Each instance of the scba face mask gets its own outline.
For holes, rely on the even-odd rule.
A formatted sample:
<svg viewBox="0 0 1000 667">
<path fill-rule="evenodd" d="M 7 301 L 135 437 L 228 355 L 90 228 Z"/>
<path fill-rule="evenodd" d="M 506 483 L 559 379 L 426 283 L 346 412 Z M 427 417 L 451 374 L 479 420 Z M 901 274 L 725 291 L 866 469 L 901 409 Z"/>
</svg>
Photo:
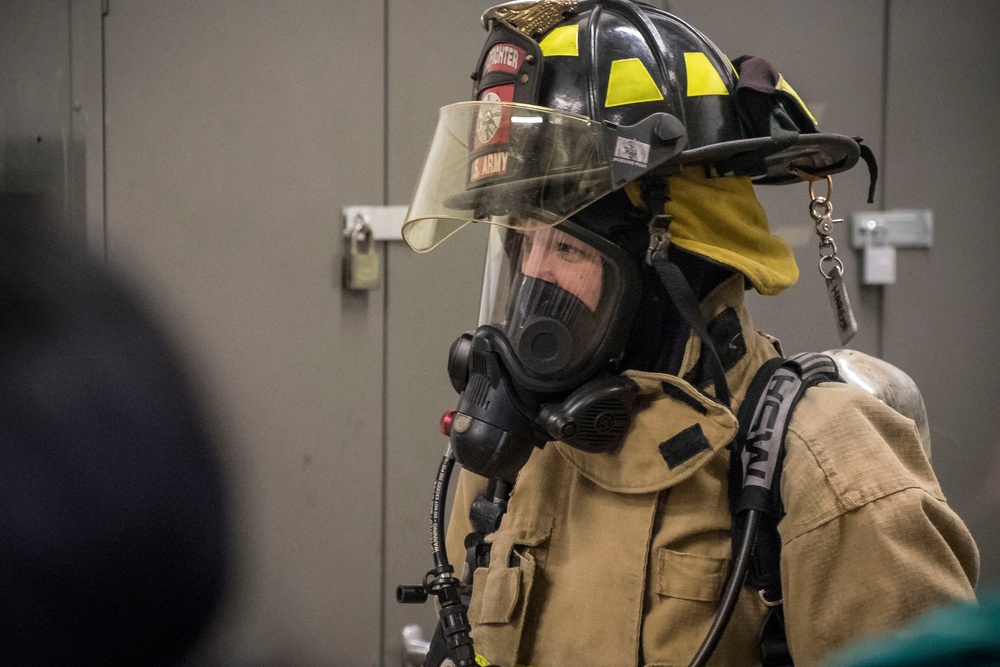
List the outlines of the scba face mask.
<svg viewBox="0 0 1000 667">
<path fill-rule="evenodd" d="M 636 385 L 625 377 L 615 375 L 638 296 L 638 279 L 633 261 L 615 245 L 569 221 L 554 228 L 525 216 L 491 228 L 479 329 L 454 341 L 449 360 L 449 374 L 461 397 L 451 425 L 451 440 L 456 459 L 466 468 L 481 475 L 512 481 L 535 447 L 555 438 L 587 451 L 606 451 L 618 445 L 628 426 Z"/>
</svg>

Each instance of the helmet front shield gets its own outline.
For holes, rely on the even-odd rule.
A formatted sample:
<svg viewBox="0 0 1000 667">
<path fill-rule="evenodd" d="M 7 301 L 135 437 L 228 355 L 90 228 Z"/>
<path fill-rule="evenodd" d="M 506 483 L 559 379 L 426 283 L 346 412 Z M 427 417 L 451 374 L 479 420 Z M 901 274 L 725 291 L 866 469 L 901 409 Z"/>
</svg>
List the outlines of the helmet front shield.
<svg viewBox="0 0 1000 667">
<path fill-rule="evenodd" d="M 528 217 L 547 225 L 555 225 L 631 180 L 678 154 L 684 143 L 683 128 L 675 118 L 666 114 L 656 114 L 635 126 L 621 127 L 548 108 L 496 100 L 457 103 L 441 108 L 437 128 L 403 227 L 403 237 L 414 250 L 426 252 L 472 221 L 508 226 L 507 220 Z"/>
</svg>

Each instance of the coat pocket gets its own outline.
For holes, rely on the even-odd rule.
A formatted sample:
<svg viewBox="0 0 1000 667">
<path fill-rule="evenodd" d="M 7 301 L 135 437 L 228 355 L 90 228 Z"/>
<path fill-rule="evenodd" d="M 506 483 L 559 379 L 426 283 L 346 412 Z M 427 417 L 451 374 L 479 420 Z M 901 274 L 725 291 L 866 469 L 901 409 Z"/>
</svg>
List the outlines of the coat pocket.
<svg viewBox="0 0 1000 667">
<path fill-rule="evenodd" d="M 658 560 L 657 593 L 662 596 L 694 601 L 714 602 L 718 600 L 725 584 L 729 568 L 729 559 L 712 557 L 669 550 L 664 548 L 658 551 Z"/>
</svg>

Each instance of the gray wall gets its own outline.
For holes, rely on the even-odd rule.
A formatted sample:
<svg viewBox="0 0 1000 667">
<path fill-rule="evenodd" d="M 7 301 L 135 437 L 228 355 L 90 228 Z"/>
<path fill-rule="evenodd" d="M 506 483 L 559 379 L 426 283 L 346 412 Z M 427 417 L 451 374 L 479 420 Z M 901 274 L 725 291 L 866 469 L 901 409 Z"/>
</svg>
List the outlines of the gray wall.
<svg viewBox="0 0 1000 667">
<path fill-rule="evenodd" d="M 137 279 L 185 353 L 214 413 L 235 485 L 240 549 L 232 594 L 205 650 L 232 664 L 398 665 L 400 628 L 409 621 L 432 625 L 432 606 L 400 607 L 392 601 L 396 583 L 416 583 L 430 566 L 427 519 L 432 479 L 445 444 L 436 419 L 456 402 L 445 373 L 448 345 L 476 323 L 481 240 L 457 239 L 429 255 L 415 255 L 398 243 L 383 246 L 384 287 L 364 295 L 340 290 L 342 206 L 407 203 L 440 105 L 470 97 L 470 73 L 484 37 L 477 18 L 490 1 L 390 0 L 386 2 L 111 0 L 103 17 L 100 0 L 4 0 L 0 5 L 0 188 L 36 190 L 60 211 L 68 229 L 117 269 Z M 876 205 L 864 205 L 864 170 L 835 178 L 836 215 L 872 208 L 932 208 L 937 222 L 933 249 L 899 251 L 898 284 L 882 288 L 861 287 L 846 228 L 836 232 L 861 330 L 851 347 L 880 355 L 906 369 L 921 385 L 930 415 L 936 469 L 946 492 L 973 529 L 983 551 L 984 583 L 1000 583 L 999 540 L 990 517 L 1000 508 L 1000 450 L 991 418 L 1000 401 L 997 340 L 991 325 L 1000 318 L 1000 276 L 992 257 L 1000 232 L 990 217 L 992 160 L 998 151 L 997 10 L 992 0 L 879 2 L 845 0 L 833 11 L 821 0 L 760 0 L 720 3 L 674 0 L 664 3 L 710 36 L 728 55 L 759 54 L 773 61 L 818 115 L 825 130 L 864 136 L 881 158 L 882 180 Z M 757 325 L 780 336 L 788 352 L 838 346 L 821 277 L 804 185 L 760 190 L 774 227 L 794 248 L 802 270 L 801 282 L 778 298 L 753 298 Z"/>
<path fill-rule="evenodd" d="M 361 3 L 297 2 L 150 2 L 112 2 L 104 24 L 105 42 L 107 242 L 109 263 L 142 277 L 162 315 L 182 341 L 218 415 L 218 429 L 227 439 L 239 510 L 237 579 L 216 646 L 235 664 L 282 659 L 297 664 L 378 664 L 380 647 L 384 375 L 384 291 L 356 294 L 340 290 L 341 225 L 338 213 L 343 204 L 382 201 L 384 185 L 384 21 Z"/>
<path fill-rule="evenodd" d="M 935 245 L 931 251 L 903 253 L 898 266 L 900 285 L 887 289 L 883 319 L 886 359 L 908 370 L 922 389 L 930 420 L 934 466 L 953 506 L 971 526 L 982 551 L 984 583 L 1000 584 L 1000 539 L 996 530 L 1000 496 L 1000 435 L 995 420 L 1000 404 L 1000 337 L 996 332 L 1000 313 L 1000 268 L 993 251 L 1000 246 L 1000 228 L 993 219 L 996 159 L 1000 152 L 1000 118 L 989 110 L 1000 106 L 1000 88 L 995 69 L 1000 60 L 1000 8 L 996 3 L 967 1 L 944 3 L 924 0 L 892 3 L 888 51 L 885 206 L 931 208 L 935 215 Z"/>
</svg>

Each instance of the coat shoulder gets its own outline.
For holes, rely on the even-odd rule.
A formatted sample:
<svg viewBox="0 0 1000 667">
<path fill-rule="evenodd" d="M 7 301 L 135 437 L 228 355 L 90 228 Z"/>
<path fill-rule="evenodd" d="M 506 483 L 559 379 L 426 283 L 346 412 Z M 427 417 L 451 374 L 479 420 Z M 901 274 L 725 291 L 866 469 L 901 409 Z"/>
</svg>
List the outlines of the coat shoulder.
<svg viewBox="0 0 1000 667">
<path fill-rule="evenodd" d="M 785 531 L 786 539 L 881 498 L 906 489 L 918 489 L 943 502 L 944 496 L 921 444 L 920 436 L 913 421 L 897 412 L 860 388 L 840 383 L 824 383 L 806 391 L 791 418 L 785 443 L 785 456 L 781 481 L 781 493 L 786 509 Z"/>
</svg>

